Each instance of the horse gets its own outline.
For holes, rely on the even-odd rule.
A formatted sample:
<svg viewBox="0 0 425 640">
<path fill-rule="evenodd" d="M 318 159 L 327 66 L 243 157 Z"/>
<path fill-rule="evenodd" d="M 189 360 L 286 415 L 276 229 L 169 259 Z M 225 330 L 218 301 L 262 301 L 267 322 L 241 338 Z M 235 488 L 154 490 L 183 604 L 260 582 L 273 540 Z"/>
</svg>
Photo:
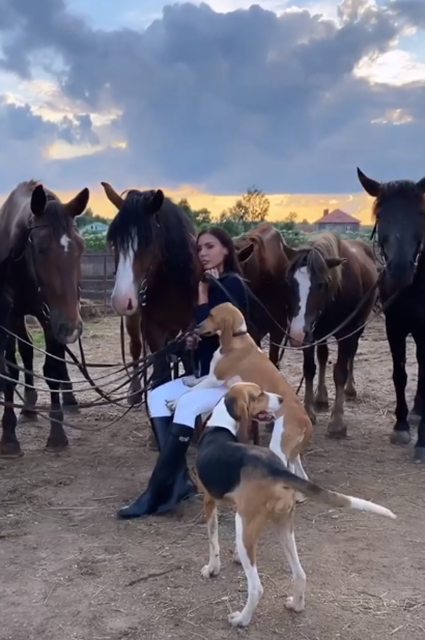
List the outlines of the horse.
<svg viewBox="0 0 425 640">
<path fill-rule="evenodd" d="M 39 320 L 44 332 L 47 353 L 43 368 L 43 372 L 50 390 L 50 432 L 45 446 L 48 451 L 63 451 L 68 445 L 68 440 L 63 428 L 63 415 L 60 399 L 61 381 L 69 381 L 64 358 L 66 344 L 73 344 L 82 336 L 83 324 L 80 314 L 79 289 L 81 258 L 85 245 L 76 227 L 74 218 L 84 212 L 89 199 L 89 191 L 86 187 L 69 202 L 64 204 L 54 193 L 38 181 L 32 180 L 17 184 L 0 208 L 0 263 L 7 271 L 7 288 L 10 293 L 11 305 L 6 328 L 17 335 L 23 333 L 25 315 L 33 315 Z M 4 384 L 5 407 L 2 422 L 2 436 L 0 442 L 0 457 L 16 457 L 23 455 L 16 434 L 17 421 L 13 406 L 14 394 L 19 375 L 16 365 L 16 338 L 9 334 L 6 341 L 5 354 L 9 379 Z M 31 351 L 31 370 L 32 366 L 32 346 Z M 33 396 L 30 403 L 37 398 Z"/>
<path fill-rule="evenodd" d="M 338 355 L 334 368 L 335 400 L 327 430 L 328 437 L 343 438 L 348 434 L 344 418 L 344 393 L 348 400 L 357 397 L 353 374 L 355 357 L 364 326 L 376 301 L 378 273 L 372 249 L 362 240 L 343 240 L 333 233 L 323 232 L 302 247 L 295 249 L 285 247 L 289 260 L 287 279 L 290 290 L 289 299 L 290 321 L 289 330 L 290 340 L 293 345 L 303 346 L 303 371 L 305 379 L 305 392 L 304 405 L 312 421 L 316 421 L 315 409 L 321 411 L 328 409 L 328 397 L 325 379 L 328 356 L 327 337 L 331 334 L 338 340 Z M 316 371 L 315 356 L 316 342 L 319 367 L 318 393 L 314 399 L 313 384 Z"/>
<path fill-rule="evenodd" d="M 414 459 L 425 463 L 425 259 L 424 245 L 425 239 L 425 177 L 417 182 L 406 180 L 379 182 L 365 175 L 361 170 L 357 169 L 358 178 L 364 190 L 374 198 L 373 213 L 375 224 L 374 231 L 385 265 L 379 285 L 379 293 L 384 307 L 386 333 L 391 353 L 393 365 L 393 382 L 396 396 L 395 423 L 390 438 L 392 444 L 408 444 L 411 439 L 409 420 L 418 422 L 417 440 L 414 449 Z M 418 365 L 418 380 L 412 411 L 409 415 L 405 392 L 407 382 L 406 365 L 406 337 L 411 334 L 416 345 L 416 357 Z"/>
<path fill-rule="evenodd" d="M 181 331 L 189 328 L 197 301 L 198 284 L 201 277 L 200 265 L 197 257 L 194 226 L 184 211 L 163 194 L 162 190 L 127 190 L 125 197 L 120 196 L 109 183 L 101 182 L 107 198 L 119 211 L 108 228 L 107 241 L 114 251 L 116 272 L 112 298 L 112 306 L 118 315 L 125 318 L 126 329 L 130 339 L 130 351 L 134 373 L 130 386 L 128 400 L 130 404 L 138 404 L 142 399 L 138 360 L 141 354 L 142 345 L 141 338 L 146 342 L 152 354 L 159 351 Z M 152 388 L 171 379 L 170 367 L 156 359 L 153 369 Z M 188 371 L 188 363 L 184 362 L 185 370 Z"/>
<path fill-rule="evenodd" d="M 288 287 L 286 281 L 286 272 L 288 264 L 288 258 L 285 252 L 285 244 L 281 235 L 272 224 L 265 222 L 249 232 L 233 239 L 239 261 L 250 289 L 269 313 L 265 312 L 254 300 L 250 303 L 251 318 L 253 327 L 252 336 L 258 344 L 265 335 L 270 334 L 269 359 L 277 366 L 279 357 L 279 347 L 283 340 L 287 326 L 287 311 Z"/>
</svg>

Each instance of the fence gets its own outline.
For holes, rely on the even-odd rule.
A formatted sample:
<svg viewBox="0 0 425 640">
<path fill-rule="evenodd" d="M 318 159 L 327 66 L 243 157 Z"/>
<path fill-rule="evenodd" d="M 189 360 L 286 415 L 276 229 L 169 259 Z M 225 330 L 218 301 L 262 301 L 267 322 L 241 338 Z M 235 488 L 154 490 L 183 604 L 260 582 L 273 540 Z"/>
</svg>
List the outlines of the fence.
<svg viewBox="0 0 425 640">
<path fill-rule="evenodd" d="M 112 312 L 111 303 L 111 297 L 114 281 L 114 274 L 115 266 L 112 252 L 104 250 L 88 250 L 82 255 L 81 269 L 82 273 L 81 282 L 81 297 L 87 299 L 106 314 Z"/>
</svg>

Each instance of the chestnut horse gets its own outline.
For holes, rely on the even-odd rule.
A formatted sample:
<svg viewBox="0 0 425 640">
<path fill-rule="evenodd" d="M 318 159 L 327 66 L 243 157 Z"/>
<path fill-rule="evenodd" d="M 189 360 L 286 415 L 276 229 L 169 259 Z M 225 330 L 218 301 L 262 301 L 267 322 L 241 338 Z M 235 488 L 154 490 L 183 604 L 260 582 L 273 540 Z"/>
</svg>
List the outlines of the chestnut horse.
<svg viewBox="0 0 425 640">
<path fill-rule="evenodd" d="M 418 181 L 402 180 L 387 182 L 379 182 L 367 176 L 358 169 L 358 178 L 365 191 L 375 199 L 373 210 L 377 240 L 385 265 L 379 285 L 380 296 L 384 307 L 386 332 L 393 361 L 393 382 L 396 396 L 395 423 L 390 439 L 393 444 L 407 444 L 411 439 L 408 408 L 406 403 L 405 390 L 407 382 L 406 365 L 406 337 L 411 334 L 416 344 L 416 357 L 418 365 L 418 379 L 413 408 L 410 417 L 410 421 L 418 421 L 418 432 L 413 456 L 417 461 L 425 462 L 425 256 L 424 252 L 425 238 L 425 178 Z"/>
<path fill-rule="evenodd" d="M 287 316 L 288 285 L 286 281 L 286 272 L 288 264 L 288 259 L 285 250 L 286 246 L 280 233 L 271 223 L 264 222 L 254 229 L 233 239 L 239 261 L 243 270 L 244 276 L 251 291 L 264 306 L 268 313 L 250 296 L 249 303 L 253 329 L 252 336 L 258 343 L 266 334 L 270 334 L 269 359 L 277 366 L 279 357 L 279 346 L 282 342 L 287 328 Z"/>
<path fill-rule="evenodd" d="M 10 306 L 6 328 L 17 334 L 22 333 L 25 315 L 33 315 L 38 319 L 44 330 L 47 354 L 43 369 L 50 390 L 51 402 L 50 416 L 51 426 L 46 446 L 48 450 L 58 451 L 68 447 L 68 440 L 63 428 L 63 415 L 60 398 L 61 381 L 69 380 L 64 359 L 65 345 L 76 342 L 81 335 L 83 327 L 79 306 L 79 289 L 81 258 L 84 247 L 84 242 L 75 225 L 74 218 L 85 210 L 89 197 L 89 189 L 84 189 L 70 202 L 63 204 L 55 194 L 35 180 L 19 183 L 0 208 L 0 265 L 7 270 L 6 285 L 10 300 Z M 22 455 L 20 444 L 16 436 L 17 421 L 13 406 L 5 407 L 2 422 L 3 429 L 0 444 L 0 455 L 10 457 Z M 8 375 L 14 382 L 6 380 L 4 384 L 4 401 L 12 404 L 19 373 L 13 366 L 8 366 Z M 5 348 L 1 355 L 10 363 L 16 364 L 16 339 L 8 335 Z"/>
<path fill-rule="evenodd" d="M 127 331 L 130 338 L 130 350 L 135 374 L 139 369 L 137 362 L 141 355 L 142 344 L 141 339 L 145 340 L 152 354 L 159 351 L 182 330 L 186 330 L 191 323 L 197 299 L 197 288 L 201 275 L 195 244 L 195 230 L 186 213 L 159 190 L 142 191 L 130 189 L 123 198 L 108 183 L 102 182 L 107 197 L 119 211 L 109 226 L 107 240 L 114 250 L 116 270 L 115 282 L 112 294 L 112 305 L 117 314 L 125 317 Z M 171 376 L 170 367 L 158 360 L 154 366 L 153 387 L 168 381 Z M 142 400 L 140 380 L 136 374 L 132 379 L 128 399 L 131 405 Z M 140 305 L 142 297 L 146 306 Z"/>
<path fill-rule="evenodd" d="M 325 232 L 313 239 L 306 245 L 297 249 L 284 248 L 290 260 L 287 277 L 290 288 L 289 309 L 291 318 L 289 332 L 292 345 L 306 345 L 316 342 L 319 365 L 319 375 L 317 395 L 314 400 L 313 385 L 316 370 L 315 359 L 315 345 L 303 349 L 305 386 L 304 406 L 313 422 L 316 418 L 314 409 L 323 410 L 328 409 L 328 398 L 325 379 L 328 356 L 327 335 L 332 334 L 338 341 L 338 355 L 334 368 L 335 400 L 327 433 L 329 437 L 340 438 L 346 437 L 347 429 L 343 418 L 344 394 L 350 399 L 356 398 L 353 373 L 354 361 L 359 341 L 376 299 L 378 274 L 372 249 L 361 240 L 343 240 L 333 233 Z"/>
</svg>

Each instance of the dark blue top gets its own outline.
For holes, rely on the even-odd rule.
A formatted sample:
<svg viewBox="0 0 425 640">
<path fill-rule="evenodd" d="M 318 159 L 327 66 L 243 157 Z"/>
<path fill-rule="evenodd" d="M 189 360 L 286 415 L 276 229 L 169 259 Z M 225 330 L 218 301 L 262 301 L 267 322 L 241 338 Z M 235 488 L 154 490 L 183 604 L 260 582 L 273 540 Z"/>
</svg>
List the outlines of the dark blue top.
<svg viewBox="0 0 425 640">
<path fill-rule="evenodd" d="M 219 305 L 226 302 L 230 302 L 239 308 L 247 321 L 248 319 L 248 295 L 245 284 L 240 276 L 235 273 L 226 273 L 220 277 L 219 282 L 229 295 L 229 296 L 214 282 L 209 283 L 208 299 L 208 303 L 201 304 L 196 307 L 194 317 L 197 325 L 208 317 L 210 310 Z M 195 365 L 198 370 L 201 377 L 208 374 L 211 361 L 214 353 L 219 346 L 219 340 L 218 336 L 207 336 L 202 338 L 197 349 L 194 351 Z"/>
</svg>

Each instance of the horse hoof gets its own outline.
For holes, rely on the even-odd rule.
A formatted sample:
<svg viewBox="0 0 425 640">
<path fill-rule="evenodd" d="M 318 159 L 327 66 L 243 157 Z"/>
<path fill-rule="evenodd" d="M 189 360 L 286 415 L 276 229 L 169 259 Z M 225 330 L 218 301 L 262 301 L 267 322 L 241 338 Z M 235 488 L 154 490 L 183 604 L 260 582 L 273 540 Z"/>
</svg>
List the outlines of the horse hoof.
<svg viewBox="0 0 425 640">
<path fill-rule="evenodd" d="M 357 393 L 355 389 L 345 389 L 344 391 L 344 395 L 347 400 L 353 401 L 357 399 Z"/>
<path fill-rule="evenodd" d="M 19 458 L 24 455 L 20 447 L 19 443 L 0 443 L 0 458 L 15 459 Z"/>
<path fill-rule="evenodd" d="M 127 401 L 130 406 L 135 406 L 141 404 L 142 400 L 142 395 L 141 391 L 136 393 L 131 394 L 127 397 Z"/>
<path fill-rule="evenodd" d="M 329 407 L 329 403 L 327 399 L 322 399 L 316 398 L 315 403 L 315 410 L 320 413 L 328 411 Z"/>
<path fill-rule="evenodd" d="M 421 415 L 414 410 L 413 410 L 408 414 L 408 419 L 409 425 L 414 426 L 412 427 L 417 427 L 421 420 Z"/>
<path fill-rule="evenodd" d="M 32 423 L 38 421 L 38 413 L 29 411 L 24 413 L 24 412 L 20 414 L 18 420 L 18 424 L 20 425 L 28 423 Z"/>
<path fill-rule="evenodd" d="M 425 463 L 425 447 L 415 447 L 414 451 L 414 455 L 413 457 L 414 461 L 419 462 Z"/>
<path fill-rule="evenodd" d="M 79 408 L 78 403 L 72 403 L 68 404 L 62 404 L 62 408 L 63 412 L 70 413 L 75 413 L 73 414 L 79 413 Z"/>
<path fill-rule="evenodd" d="M 393 444 L 405 445 L 410 443 L 411 439 L 411 435 L 409 430 L 393 430 L 390 436 L 390 443 Z"/>
<path fill-rule="evenodd" d="M 68 450 L 69 445 L 68 440 L 64 441 L 52 440 L 49 439 L 46 444 L 45 451 L 49 453 L 55 453 L 53 454 L 61 453 L 67 450 Z"/>
<path fill-rule="evenodd" d="M 329 438 L 336 439 L 343 439 L 347 437 L 347 428 L 344 424 L 338 423 L 334 423 L 330 422 L 328 426 L 327 431 L 327 435 Z"/>
<path fill-rule="evenodd" d="M 312 424 L 315 425 L 317 422 L 317 418 L 315 412 L 310 409 L 306 409 L 308 416 L 310 419 Z"/>
</svg>

